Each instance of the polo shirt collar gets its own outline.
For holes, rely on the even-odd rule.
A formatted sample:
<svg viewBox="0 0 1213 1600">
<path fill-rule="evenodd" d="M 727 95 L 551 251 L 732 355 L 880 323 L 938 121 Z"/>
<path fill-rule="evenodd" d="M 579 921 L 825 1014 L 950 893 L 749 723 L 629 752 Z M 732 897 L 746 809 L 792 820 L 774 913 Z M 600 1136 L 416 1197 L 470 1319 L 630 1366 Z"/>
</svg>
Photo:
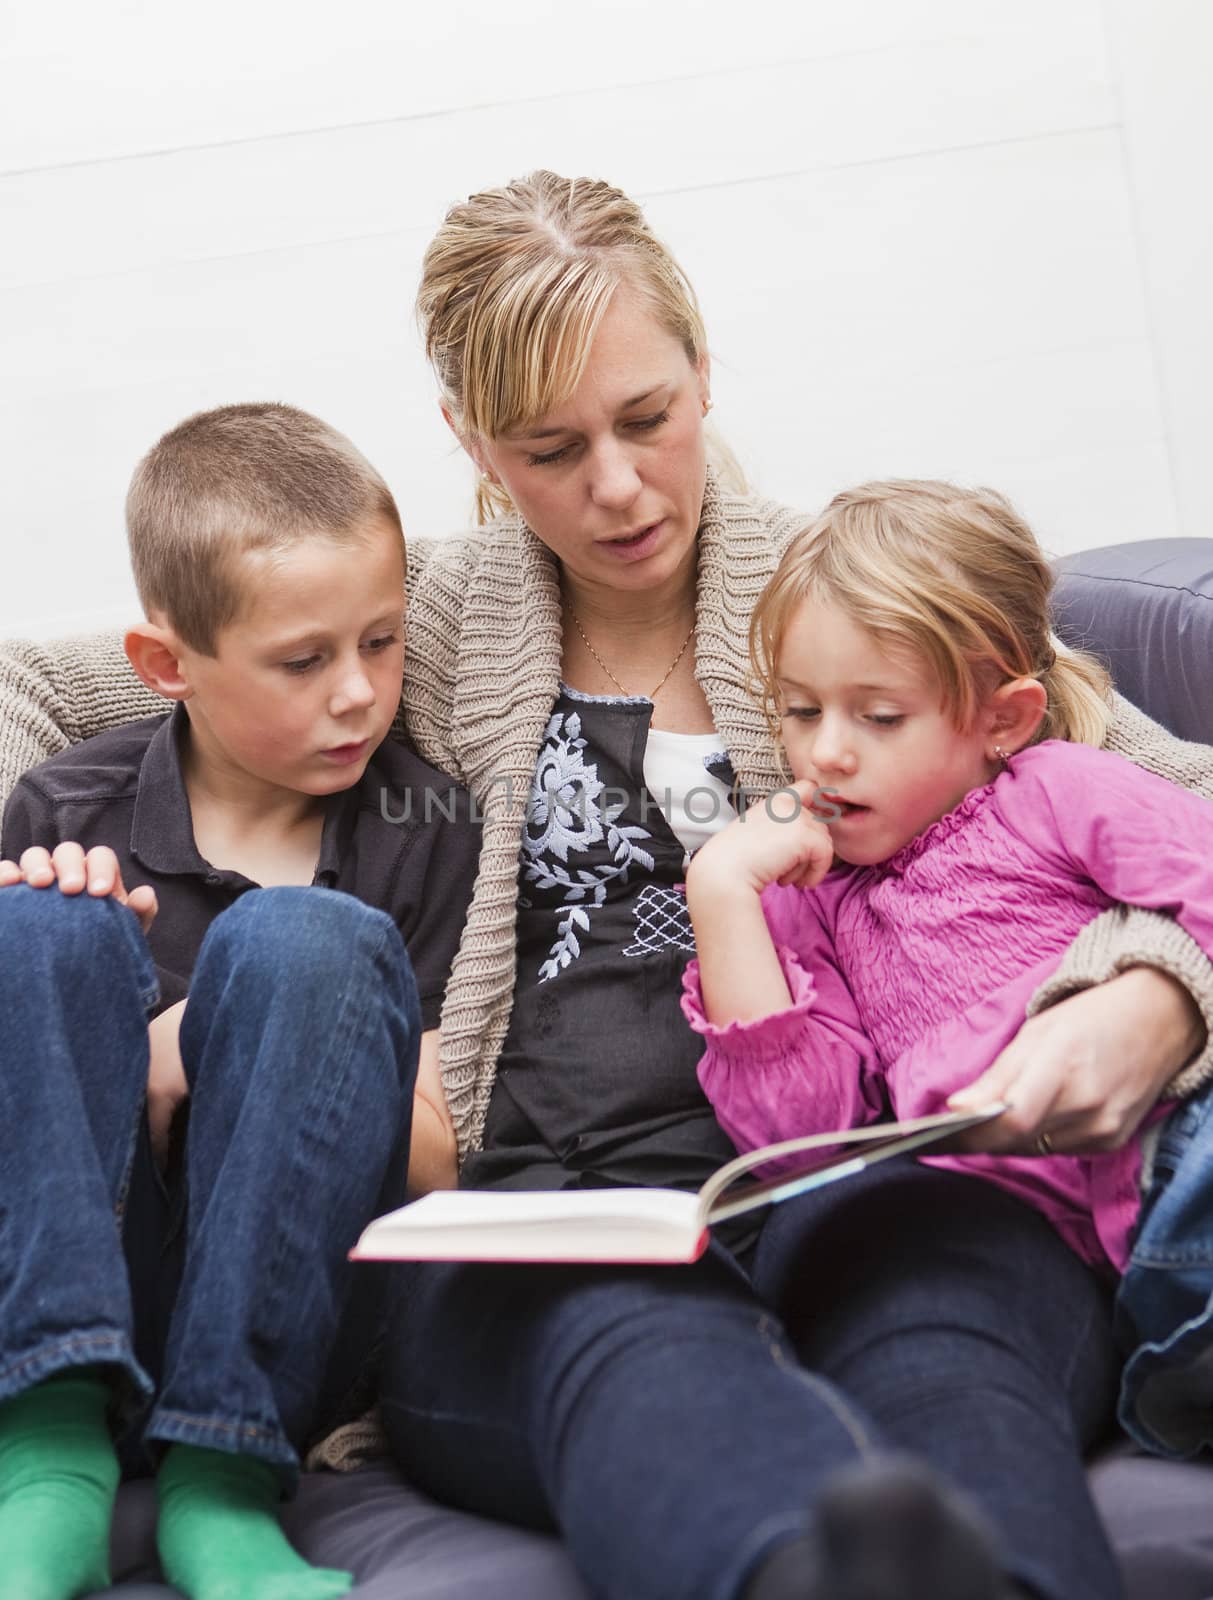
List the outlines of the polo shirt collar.
<svg viewBox="0 0 1213 1600">
<path fill-rule="evenodd" d="M 179 701 L 149 742 L 140 766 L 131 833 L 131 854 L 146 870 L 169 874 L 208 875 L 213 869 L 199 854 L 194 839 L 190 807 L 181 764 L 181 744 L 188 731 L 188 717 L 183 703 Z"/>
<path fill-rule="evenodd" d="M 189 720 L 184 704 L 179 701 L 149 742 L 140 766 L 131 832 L 131 854 L 145 869 L 159 873 L 214 877 L 216 869 L 199 854 L 194 837 L 191 812 L 182 765 L 183 740 L 188 736 Z M 330 796 L 327 804 L 314 883 L 330 887 L 336 882 L 340 864 L 352 837 L 360 802 L 358 785 Z M 239 874 L 231 873 L 232 881 L 247 882 Z"/>
</svg>

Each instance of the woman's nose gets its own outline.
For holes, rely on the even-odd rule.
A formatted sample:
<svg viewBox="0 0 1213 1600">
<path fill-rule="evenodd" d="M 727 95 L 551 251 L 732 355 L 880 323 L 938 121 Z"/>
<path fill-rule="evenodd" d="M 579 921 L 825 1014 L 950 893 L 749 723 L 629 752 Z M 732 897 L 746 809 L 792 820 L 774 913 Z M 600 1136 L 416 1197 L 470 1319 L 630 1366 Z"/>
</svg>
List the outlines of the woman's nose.
<svg viewBox="0 0 1213 1600">
<path fill-rule="evenodd" d="M 621 440 L 613 439 L 592 449 L 589 456 L 590 496 L 595 504 L 606 509 L 626 509 L 635 499 L 641 488 L 641 477 L 627 447 Z"/>
</svg>

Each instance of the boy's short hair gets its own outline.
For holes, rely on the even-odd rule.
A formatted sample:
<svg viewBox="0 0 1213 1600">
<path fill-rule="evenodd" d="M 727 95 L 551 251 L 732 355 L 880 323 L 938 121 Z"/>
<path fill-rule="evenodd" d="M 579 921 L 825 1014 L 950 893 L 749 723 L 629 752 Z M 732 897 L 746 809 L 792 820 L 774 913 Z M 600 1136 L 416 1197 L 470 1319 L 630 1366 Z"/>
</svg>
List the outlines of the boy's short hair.
<svg viewBox="0 0 1213 1600">
<path fill-rule="evenodd" d="M 364 531 L 368 523 L 381 518 L 403 536 L 398 509 L 385 481 L 348 439 L 313 415 L 280 403 L 235 404 L 192 415 L 164 435 L 136 467 L 127 497 L 126 516 L 132 570 L 146 615 L 161 613 L 187 646 L 213 656 L 218 632 L 237 617 L 243 597 L 237 559 L 246 552 L 282 550 L 300 539 L 318 536 L 338 541 Z"/>
</svg>

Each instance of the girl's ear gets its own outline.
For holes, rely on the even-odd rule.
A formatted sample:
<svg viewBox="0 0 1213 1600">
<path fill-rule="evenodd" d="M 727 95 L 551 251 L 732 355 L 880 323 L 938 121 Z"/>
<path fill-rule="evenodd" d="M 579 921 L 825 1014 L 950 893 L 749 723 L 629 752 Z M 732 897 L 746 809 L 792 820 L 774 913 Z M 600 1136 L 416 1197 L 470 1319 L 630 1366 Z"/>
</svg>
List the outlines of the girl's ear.
<svg viewBox="0 0 1213 1600">
<path fill-rule="evenodd" d="M 987 709 L 987 758 L 997 763 L 999 750 L 1012 754 L 1026 746 L 1036 733 L 1047 709 L 1047 692 L 1039 680 L 1031 677 L 1021 677 L 999 687 L 992 696 Z"/>
</svg>

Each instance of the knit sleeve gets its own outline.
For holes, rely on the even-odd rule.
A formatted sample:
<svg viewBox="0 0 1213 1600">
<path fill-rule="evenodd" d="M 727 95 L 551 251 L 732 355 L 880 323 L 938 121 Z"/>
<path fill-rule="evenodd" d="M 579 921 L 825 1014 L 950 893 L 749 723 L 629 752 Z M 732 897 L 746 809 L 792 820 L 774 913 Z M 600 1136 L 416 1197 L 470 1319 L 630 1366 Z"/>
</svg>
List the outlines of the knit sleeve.
<svg viewBox="0 0 1213 1600">
<path fill-rule="evenodd" d="M 24 771 L 76 742 L 123 723 L 165 710 L 165 703 L 139 683 L 125 656 L 118 631 L 38 643 L 16 640 L 0 644 L 0 801 L 6 796 Z"/>
<path fill-rule="evenodd" d="M 427 551 L 425 568 L 412 576 L 406 625 L 406 659 L 402 705 L 405 729 L 411 742 L 426 760 L 463 782 L 465 777 L 452 738 L 455 680 L 458 670 L 458 651 L 466 592 L 479 541 L 475 535 L 432 542 Z"/>
<path fill-rule="evenodd" d="M 1034 993 L 1026 1010 L 1031 1016 L 1085 989 L 1101 984 L 1136 966 L 1154 966 L 1174 977 L 1190 994 L 1206 1025 L 1206 1042 L 1199 1054 L 1179 1071 L 1164 1091 L 1165 1097 L 1186 1097 L 1213 1079 L 1213 963 L 1200 945 L 1169 914 L 1151 909 L 1114 907 L 1090 923 L 1068 948 L 1053 976 Z M 1123 698 L 1115 696 L 1113 717 L 1104 748 L 1124 756 L 1139 766 L 1208 799 L 1213 799 L 1213 747 L 1179 740 Z"/>
</svg>

